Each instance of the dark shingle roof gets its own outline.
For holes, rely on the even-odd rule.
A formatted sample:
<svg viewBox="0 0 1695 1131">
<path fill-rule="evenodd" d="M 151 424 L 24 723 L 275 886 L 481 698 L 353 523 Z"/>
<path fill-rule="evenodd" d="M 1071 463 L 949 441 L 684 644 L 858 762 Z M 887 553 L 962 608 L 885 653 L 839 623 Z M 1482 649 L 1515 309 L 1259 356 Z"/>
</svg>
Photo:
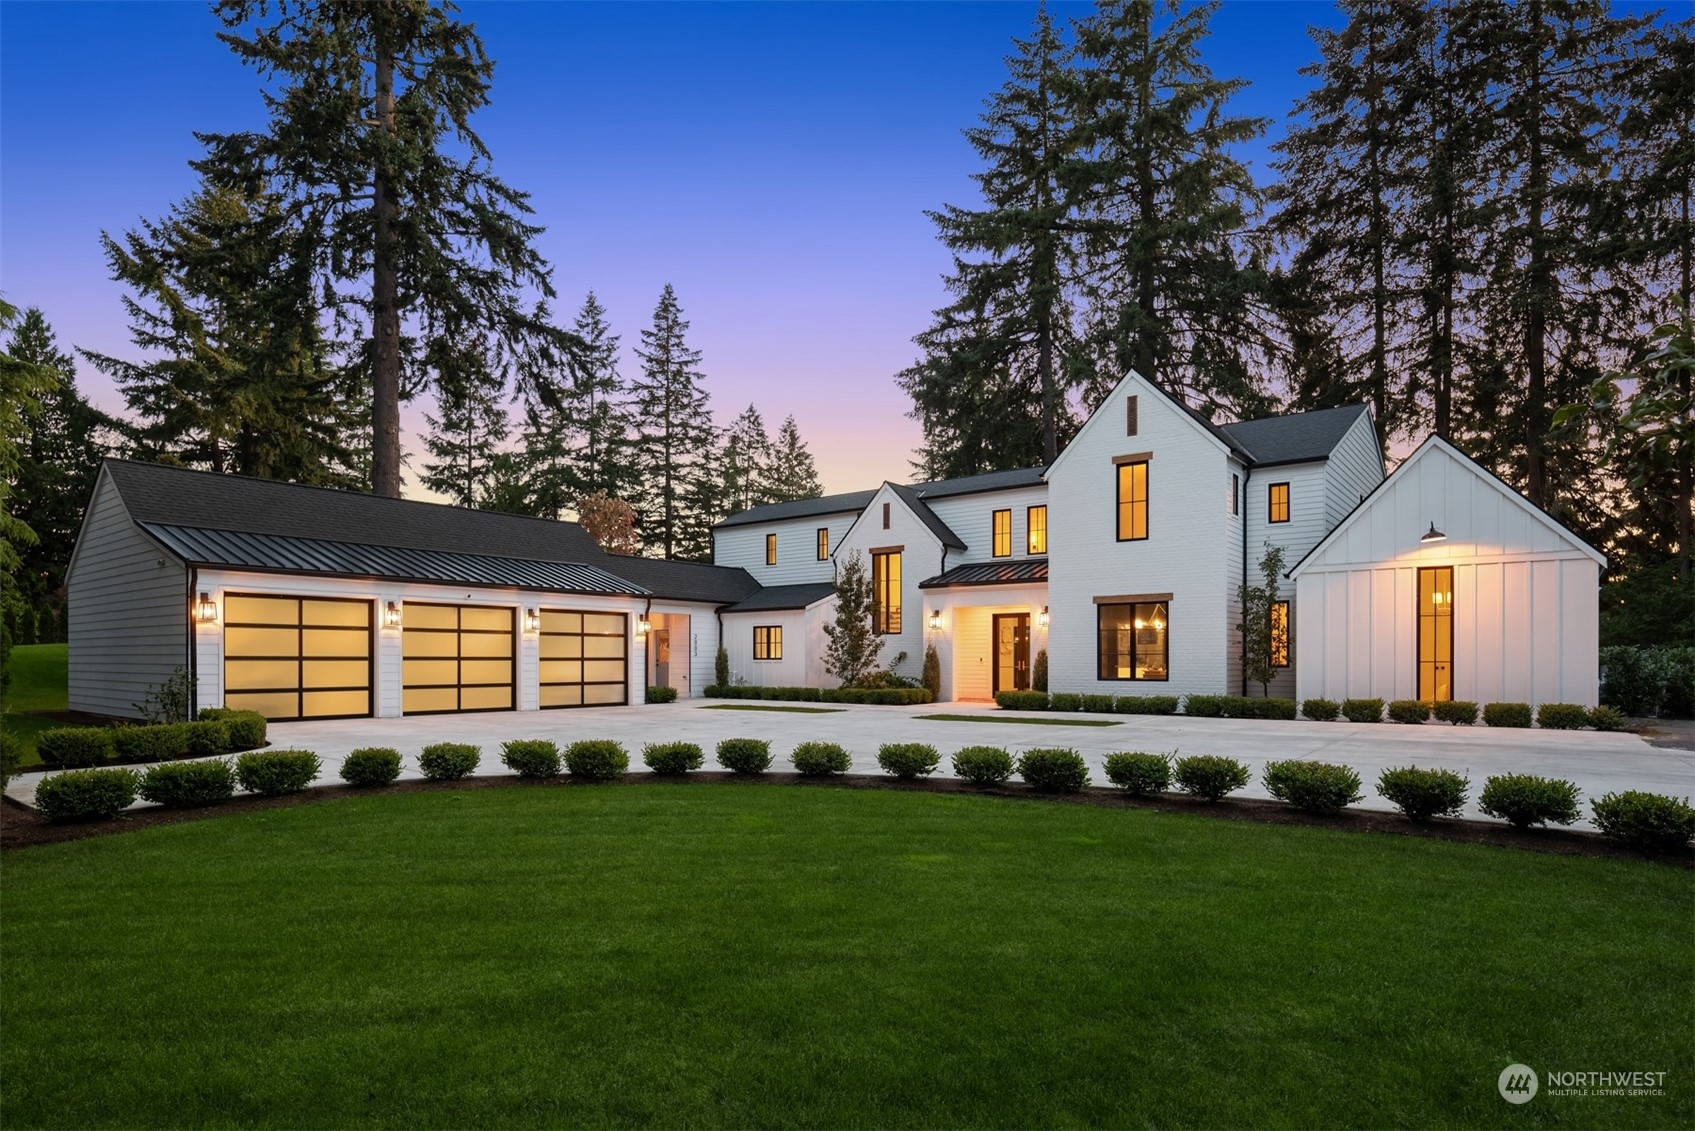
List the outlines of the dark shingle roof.
<svg viewBox="0 0 1695 1131">
<path fill-rule="evenodd" d="M 803 609 L 832 595 L 835 591 L 835 584 L 828 582 L 772 586 L 761 589 L 739 603 L 724 610 L 729 613 L 758 612 Z"/>
<path fill-rule="evenodd" d="M 994 472 L 912 485 L 919 495 L 927 499 L 961 495 L 985 491 L 1009 489 L 1020 487 L 1041 485 L 1045 467 L 1031 467 Z"/>
<path fill-rule="evenodd" d="M 634 556 L 604 554 L 594 560 L 600 567 L 618 576 L 643 587 L 654 596 L 668 599 L 716 604 L 734 604 L 760 589 L 758 582 L 744 569 L 696 562 L 686 562 Z"/>
<path fill-rule="evenodd" d="M 954 586 L 973 586 L 1030 583 L 1046 583 L 1048 576 L 1048 567 L 1046 559 L 1028 559 L 1010 562 L 976 563 L 957 566 L 919 583 L 920 588 L 942 588 Z"/>
<path fill-rule="evenodd" d="M 875 495 L 874 489 L 757 506 L 730 516 L 716 524 L 718 528 L 758 523 L 862 511 Z"/>
<path fill-rule="evenodd" d="M 890 487 L 907 505 L 933 534 L 946 546 L 962 550 L 966 548 L 965 544 L 934 512 L 923 500 L 917 487 L 891 483 Z"/>
<path fill-rule="evenodd" d="M 1248 450 L 1256 466 L 1327 459 L 1345 434 L 1368 409 L 1366 405 L 1360 404 L 1225 424 L 1218 427 Z"/>
</svg>

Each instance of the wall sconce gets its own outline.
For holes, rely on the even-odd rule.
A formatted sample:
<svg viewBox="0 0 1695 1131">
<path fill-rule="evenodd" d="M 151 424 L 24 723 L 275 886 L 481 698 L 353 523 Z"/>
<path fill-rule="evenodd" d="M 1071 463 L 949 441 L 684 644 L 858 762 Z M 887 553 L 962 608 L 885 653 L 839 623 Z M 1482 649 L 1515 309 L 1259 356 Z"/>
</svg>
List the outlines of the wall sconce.
<svg viewBox="0 0 1695 1131">
<path fill-rule="evenodd" d="M 1447 537 L 1445 533 L 1438 530 L 1432 520 L 1428 531 L 1420 537 L 1420 543 L 1432 543 L 1442 541 Z"/>
<path fill-rule="evenodd" d="M 638 635 L 647 635 L 651 630 L 651 624 L 647 616 L 643 615 L 637 619 L 636 626 L 636 631 Z"/>
<path fill-rule="evenodd" d="M 1042 629 L 1047 629 L 1049 625 L 1049 611 L 1047 606 L 1044 606 L 1037 615 L 1036 620 L 1037 626 Z"/>
<path fill-rule="evenodd" d="M 399 605 L 392 600 L 385 603 L 383 614 L 383 627 L 390 629 L 400 628 L 401 623 L 401 611 Z"/>
<path fill-rule="evenodd" d="M 203 591 L 198 594 L 198 599 L 195 604 L 195 617 L 198 622 L 205 624 L 215 624 L 218 619 L 218 606 L 208 592 Z"/>
<path fill-rule="evenodd" d="M 931 631 L 940 631 L 942 627 L 942 615 L 939 610 L 931 609 L 928 615 L 928 626 Z"/>
<path fill-rule="evenodd" d="M 540 625 L 539 610 L 533 609 L 526 609 L 524 613 L 524 630 L 529 633 L 534 633 L 539 632 Z"/>
</svg>

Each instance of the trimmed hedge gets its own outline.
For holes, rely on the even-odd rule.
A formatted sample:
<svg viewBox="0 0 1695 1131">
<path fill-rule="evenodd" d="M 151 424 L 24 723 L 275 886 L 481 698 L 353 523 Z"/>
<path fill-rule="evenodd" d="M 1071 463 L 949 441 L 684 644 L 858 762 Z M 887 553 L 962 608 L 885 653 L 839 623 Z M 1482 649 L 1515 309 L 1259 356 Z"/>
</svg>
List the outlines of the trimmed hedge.
<svg viewBox="0 0 1695 1131">
<path fill-rule="evenodd" d="M 1114 708 L 1114 699 L 1113 695 L 1091 694 L 1084 694 L 1082 698 L 1082 711 L 1097 713 L 1111 713 Z"/>
<path fill-rule="evenodd" d="M 1048 710 L 1058 712 L 1076 712 L 1081 710 L 1083 706 L 1083 697 L 1080 693 L 1056 692 L 1048 694 Z"/>
<path fill-rule="evenodd" d="M 1235 759 L 1219 756 L 1197 755 L 1177 759 L 1174 764 L 1174 779 L 1180 790 L 1216 802 L 1229 793 L 1246 786 L 1251 778 L 1247 765 Z"/>
<path fill-rule="evenodd" d="M 1589 709 L 1579 704 L 1555 703 L 1544 703 L 1537 708 L 1536 717 L 1537 726 L 1547 729 L 1581 729 L 1589 724 Z"/>
<path fill-rule="evenodd" d="M 1395 723 L 1408 725 L 1425 723 L 1430 719 L 1432 712 L 1432 703 L 1420 700 L 1403 700 L 1389 701 L 1387 712 L 1389 720 Z"/>
<path fill-rule="evenodd" d="M 1340 702 L 1320 698 L 1313 698 L 1301 702 L 1301 714 L 1310 721 L 1335 721 L 1340 711 Z"/>
<path fill-rule="evenodd" d="M 885 772 L 902 779 L 912 779 L 932 774 L 939 766 L 939 754 L 933 745 L 920 743 L 889 743 L 879 746 L 878 764 Z"/>
<path fill-rule="evenodd" d="M 1433 713 L 1438 721 L 1456 725 L 1473 725 L 1477 721 L 1479 709 L 1477 702 L 1467 701 L 1439 701 L 1434 704 Z"/>
<path fill-rule="evenodd" d="M 743 774 L 762 774 L 770 767 L 772 759 L 769 741 L 750 738 L 729 738 L 720 741 L 716 747 L 716 760 L 724 767 L 734 773 Z"/>
<path fill-rule="evenodd" d="M 1490 727 L 1508 727 L 1527 728 L 1532 725 L 1532 714 L 1530 706 L 1524 703 L 1488 703 L 1483 708 L 1483 720 Z"/>
<path fill-rule="evenodd" d="M 382 787 L 393 783 L 399 776 L 401 765 L 400 753 L 393 748 L 367 747 L 354 750 L 347 755 L 341 768 L 340 775 L 343 780 L 356 787 Z"/>
<path fill-rule="evenodd" d="M 1047 792 L 1076 792 L 1089 785 L 1090 777 L 1086 762 L 1076 751 L 1068 748 L 1033 748 L 1024 752 L 1017 761 L 1016 769 L 1021 778 L 1034 789 Z"/>
<path fill-rule="evenodd" d="M 617 741 L 603 739 L 574 741 L 565 752 L 565 764 L 571 778 L 594 782 L 616 781 L 628 771 L 629 762 L 627 750 Z"/>
<path fill-rule="evenodd" d="M 558 746 L 552 740 L 510 740 L 502 744 L 502 763 L 521 777 L 530 778 L 544 778 L 557 776 L 562 768 Z"/>
<path fill-rule="evenodd" d="M 935 698 L 928 689 L 920 687 L 880 688 L 827 688 L 732 686 L 713 685 L 705 688 L 705 695 L 710 698 L 887 705 L 914 705 L 930 703 Z"/>
<path fill-rule="evenodd" d="M 1106 757 L 1104 767 L 1107 780 L 1135 796 L 1144 796 L 1164 792 L 1169 788 L 1171 773 L 1171 760 L 1169 755 L 1140 752 L 1114 752 Z"/>
<path fill-rule="evenodd" d="M 37 737 L 37 752 L 40 760 L 69 769 L 77 769 L 97 766 L 111 760 L 115 753 L 114 730 L 104 727 L 70 727 L 47 730 Z"/>
<path fill-rule="evenodd" d="M 1602 704 L 1588 710 L 1588 724 L 1598 731 L 1620 731 L 1625 729 L 1627 720 L 1623 712 L 1614 707 Z"/>
<path fill-rule="evenodd" d="M 123 727 L 113 730 L 113 741 L 118 756 L 126 761 L 141 762 L 154 762 L 165 761 L 185 756 L 187 749 L 186 723 Z"/>
<path fill-rule="evenodd" d="M 1552 822 L 1567 826 L 1578 819 L 1579 790 L 1573 782 L 1525 774 L 1506 774 L 1488 778 L 1479 797 L 1479 808 L 1487 815 L 1507 820 L 1516 828 L 1523 829 Z"/>
<path fill-rule="evenodd" d="M 1681 851 L 1695 836 L 1695 811 L 1686 800 L 1642 791 L 1627 791 L 1623 793 L 1610 793 L 1592 803 L 1595 822 L 1604 835 L 1632 847 L 1650 851 Z"/>
<path fill-rule="evenodd" d="M 469 744 L 448 742 L 434 744 L 424 747 L 419 756 L 419 767 L 426 779 L 440 781 L 461 779 L 473 773 L 480 763 L 481 747 Z"/>
<path fill-rule="evenodd" d="M 1178 711 L 1181 700 L 1180 696 L 1172 695 L 1124 695 L 1113 698 L 1113 713 L 1139 715 L 1175 715 Z"/>
<path fill-rule="evenodd" d="M 321 762 L 314 752 L 302 750 L 266 750 L 248 752 L 240 755 L 235 762 L 235 777 L 242 790 L 266 796 L 276 796 L 303 790 L 321 773 Z"/>
<path fill-rule="evenodd" d="M 955 775 L 976 785 L 983 786 L 998 784 L 1007 780 L 1014 771 L 1014 762 L 1009 752 L 1002 748 L 987 746 L 970 746 L 957 751 L 952 757 L 952 765 Z"/>
<path fill-rule="evenodd" d="M 1454 771 L 1443 769 L 1421 769 L 1414 766 L 1387 769 L 1382 772 L 1376 786 L 1378 793 L 1397 807 L 1403 814 L 1416 823 L 1422 823 L 1433 817 L 1455 816 L 1463 811 L 1470 782 Z"/>
<path fill-rule="evenodd" d="M 704 695 L 709 698 L 736 699 L 761 699 L 765 700 L 817 702 L 821 700 L 822 689 L 799 687 L 768 687 L 715 684 L 704 688 Z"/>
<path fill-rule="evenodd" d="M 1274 798 L 1309 812 L 1324 814 L 1334 813 L 1362 799 L 1359 774 L 1350 767 L 1337 764 L 1305 760 L 1282 760 L 1268 763 L 1263 774 L 1263 781 L 1268 793 Z"/>
<path fill-rule="evenodd" d="M 643 749 L 643 762 L 655 775 L 678 776 L 700 769 L 704 761 L 704 752 L 698 744 L 687 742 L 647 743 Z"/>
<path fill-rule="evenodd" d="M 851 756 L 845 748 L 836 743 L 812 741 L 799 744 L 792 753 L 791 760 L 798 773 L 807 776 L 825 776 L 846 773 L 851 767 Z"/>
<path fill-rule="evenodd" d="M 677 689 L 672 687 L 647 686 L 645 693 L 645 702 L 652 704 L 668 703 L 673 702 L 677 699 Z"/>
<path fill-rule="evenodd" d="M 1293 700 L 1261 697 L 1218 695 L 1189 695 L 1184 702 L 1184 713 L 1193 717 L 1268 719 L 1286 720 L 1295 718 L 1297 706 Z"/>
<path fill-rule="evenodd" d="M 213 756 L 230 750 L 231 746 L 228 728 L 222 720 L 213 719 L 183 724 L 185 731 L 185 748 L 188 756 L 196 758 Z"/>
<path fill-rule="evenodd" d="M 151 766 L 141 776 L 137 791 L 142 798 L 169 808 L 183 808 L 205 806 L 227 800 L 233 796 L 237 783 L 232 763 L 225 758 L 191 762 L 168 762 Z"/>
<path fill-rule="evenodd" d="M 1341 713 L 1346 720 L 1353 723 L 1378 723 L 1382 721 L 1384 706 L 1383 700 L 1378 697 L 1368 699 L 1345 699 L 1341 705 Z"/>
<path fill-rule="evenodd" d="M 265 716 L 258 712 L 225 708 L 205 708 L 200 711 L 198 718 L 202 721 L 219 721 L 225 725 L 231 750 L 253 749 L 265 745 L 268 733 L 268 724 Z"/>
<path fill-rule="evenodd" d="M 43 779 L 36 787 L 34 805 L 49 821 L 60 822 L 77 820 L 114 818 L 135 801 L 140 779 L 136 772 L 126 769 L 79 769 L 57 773 Z"/>
<path fill-rule="evenodd" d="M 995 700 L 998 707 L 1007 710 L 1044 711 L 1049 709 L 1049 695 L 1044 691 L 1031 691 L 1003 691 L 995 693 Z"/>
</svg>

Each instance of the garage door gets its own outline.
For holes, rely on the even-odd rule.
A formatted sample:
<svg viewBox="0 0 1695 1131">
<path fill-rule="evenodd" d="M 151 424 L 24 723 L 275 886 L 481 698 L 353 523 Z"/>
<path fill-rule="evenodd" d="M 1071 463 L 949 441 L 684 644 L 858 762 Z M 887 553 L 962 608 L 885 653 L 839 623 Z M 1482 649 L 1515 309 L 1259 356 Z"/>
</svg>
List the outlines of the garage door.
<svg viewBox="0 0 1695 1131">
<path fill-rule="evenodd" d="M 540 705 L 544 708 L 626 704 L 628 700 L 627 683 L 627 641 L 628 623 L 626 614 L 542 609 L 540 616 Z"/>
<path fill-rule="evenodd" d="M 227 594 L 224 600 L 224 703 L 231 708 L 257 711 L 274 720 L 368 716 L 371 712 L 373 604 L 367 600 Z"/>
<path fill-rule="evenodd" d="M 515 609 L 499 607 L 405 603 L 403 610 L 403 712 L 409 714 L 512 709 L 515 704 Z"/>
</svg>

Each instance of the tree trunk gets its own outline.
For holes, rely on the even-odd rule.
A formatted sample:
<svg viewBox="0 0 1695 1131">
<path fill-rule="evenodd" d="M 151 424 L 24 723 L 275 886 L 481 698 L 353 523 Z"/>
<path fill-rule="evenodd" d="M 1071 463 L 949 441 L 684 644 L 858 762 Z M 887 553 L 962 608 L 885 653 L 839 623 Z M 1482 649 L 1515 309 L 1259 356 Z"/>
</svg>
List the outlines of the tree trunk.
<svg viewBox="0 0 1695 1131">
<path fill-rule="evenodd" d="M 1155 226 L 1158 222 L 1152 147 L 1149 137 L 1152 129 L 1152 82 L 1151 9 L 1141 13 L 1142 22 L 1138 30 L 1141 70 L 1138 87 L 1137 129 L 1138 139 L 1137 198 L 1141 261 L 1138 265 L 1137 301 L 1143 323 L 1137 342 L 1137 367 L 1143 378 L 1160 381 L 1164 376 L 1153 373 L 1157 330 L 1154 319 L 1154 308 L 1157 301 L 1157 282 L 1155 264 L 1158 248 Z M 1183 396 L 1183 392 L 1174 390 L 1175 395 Z"/>
<path fill-rule="evenodd" d="M 1531 0 L 1527 13 L 1529 45 L 1526 136 L 1527 162 L 1527 236 L 1528 276 L 1525 336 L 1526 388 L 1525 409 L 1526 495 L 1537 507 L 1548 508 L 1545 443 L 1549 426 L 1546 381 L 1546 307 L 1552 282 L 1544 231 L 1544 212 L 1548 186 L 1542 131 L 1543 79 L 1542 41 L 1543 35 L 1542 7 L 1539 0 Z"/>
<path fill-rule="evenodd" d="M 1390 430 L 1387 415 L 1387 389 L 1388 383 L 1386 353 L 1388 302 L 1386 280 L 1384 200 L 1384 181 L 1382 169 L 1382 147 L 1378 117 L 1378 103 L 1383 94 L 1382 85 L 1378 80 L 1379 54 L 1377 22 L 1374 17 L 1370 27 L 1368 76 L 1370 89 L 1366 102 L 1367 158 L 1371 198 L 1369 224 L 1373 277 L 1372 303 L 1373 334 L 1371 354 L 1371 396 L 1377 420 L 1386 438 Z"/>
<path fill-rule="evenodd" d="M 398 249 L 396 232 L 398 213 L 393 169 L 380 160 L 373 174 L 374 199 L 373 302 L 372 490 L 376 495 L 400 498 L 400 315 L 397 271 Z M 377 128 L 391 137 L 396 133 L 393 52 L 386 18 L 376 21 L 375 104 Z M 392 7 L 392 0 L 384 0 L 382 7 L 386 15 Z"/>
</svg>

